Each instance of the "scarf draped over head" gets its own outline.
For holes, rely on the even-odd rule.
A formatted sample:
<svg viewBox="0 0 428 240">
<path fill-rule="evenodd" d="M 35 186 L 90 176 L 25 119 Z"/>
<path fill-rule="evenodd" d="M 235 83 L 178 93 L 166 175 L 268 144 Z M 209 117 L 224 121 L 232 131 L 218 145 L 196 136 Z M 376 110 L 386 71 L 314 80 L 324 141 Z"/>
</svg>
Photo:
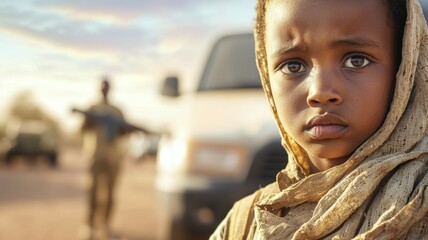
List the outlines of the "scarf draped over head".
<svg viewBox="0 0 428 240">
<path fill-rule="evenodd" d="M 404 32 L 402 51 L 402 61 L 398 71 L 394 94 L 389 112 L 381 128 L 357 149 L 347 162 L 311 176 L 307 153 L 287 134 L 280 121 L 272 94 L 266 56 L 265 41 L 265 12 L 270 0 L 258 0 L 255 33 L 257 62 L 265 92 L 281 134 L 283 144 L 289 155 L 287 167 L 277 175 L 277 183 L 270 186 L 262 194 L 255 209 L 255 225 L 254 236 L 258 239 L 318 239 L 322 238 L 337 239 L 395 239 L 399 238 L 420 239 L 428 236 L 428 139 L 427 135 L 428 103 L 428 33 L 427 26 L 423 13 L 417 0 L 407 0 L 407 20 Z M 279 212 L 287 212 L 279 216 Z"/>
</svg>

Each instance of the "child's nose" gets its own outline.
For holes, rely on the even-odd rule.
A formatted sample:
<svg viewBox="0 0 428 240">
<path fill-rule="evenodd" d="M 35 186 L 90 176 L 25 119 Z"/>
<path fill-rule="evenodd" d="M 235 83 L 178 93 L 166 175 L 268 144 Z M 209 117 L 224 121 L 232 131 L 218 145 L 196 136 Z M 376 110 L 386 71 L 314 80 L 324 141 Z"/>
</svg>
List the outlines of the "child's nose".
<svg viewBox="0 0 428 240">
<path fill-rule="evenodd" d="M 343 102 L 343 98 L 340 89 L 342 79 L 340 74 L 341 73 L 333 69 L 331 70 L 323 70 L 318 68 L 311 74 L 310 78 L 307 100 L 307 105 L 314 107 L 321 105 L 332 104 L 340 104 Z"/>
</svg>

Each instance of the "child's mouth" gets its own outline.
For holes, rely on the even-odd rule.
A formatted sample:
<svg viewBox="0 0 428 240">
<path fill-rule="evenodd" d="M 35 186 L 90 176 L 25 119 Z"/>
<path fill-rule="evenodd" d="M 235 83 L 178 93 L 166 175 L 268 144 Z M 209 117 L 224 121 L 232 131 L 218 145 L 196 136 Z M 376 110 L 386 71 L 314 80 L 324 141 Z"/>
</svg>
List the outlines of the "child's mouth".
<svg viewBox="0 0 428 240">
<path fill-rule="evenodd" d="M 340 136 L 347 127 L 346 122 L 340 117 L 334 114 L 326 113 L 322 115 L 317 115 L 311 119 L 307 124 L 306 132 L 314 139 L 319 140 L 337 138 Z"/>
<path fill-rule="evenodd" d="M 320 140 L 338 138 L 346 127 L 342 125 L 339 125 L 331 124 L 329 125 L 317 125 L 312 127 L 307 130 L 307 132 L 313 139 Z"/>
</svg>

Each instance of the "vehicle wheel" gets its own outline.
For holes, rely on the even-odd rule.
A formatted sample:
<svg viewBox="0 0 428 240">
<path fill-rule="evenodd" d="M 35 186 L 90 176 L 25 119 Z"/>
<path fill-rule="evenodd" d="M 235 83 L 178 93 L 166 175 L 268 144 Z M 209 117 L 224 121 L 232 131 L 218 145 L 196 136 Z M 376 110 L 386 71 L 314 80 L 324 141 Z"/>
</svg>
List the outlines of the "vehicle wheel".
<svg viewBox="0 0 428 240">
<path fill-rule="evenodd" d="M 158 234 L 158 238 L 164 240 L 187 240 L 208 239 L 206 238 L 195 238 L 194 234 L 192 232 L 185 224 L 172 216 L 171 216 L 167 213 L 162 212 L 162 213 L 158 219 L 158 230 L 159 230 Z"/>
<path fill-rule="evenodd" d="M 168 222 L 169 226 L 165 229 L 166 231 L 163 235 L 163 239 L 168 240 L 191 240 L 195 239 L 195 237 L 191 231 L 182 223 L 177 221 L 170 221 L 172 222 Z"/>
<path fill-rule="evenodd" d="M 53 154 L 50 154 L 47 156 L 49 164 L 52 167 L 57 167 L 58 165 L 57 158 L 57 154 L 55 153 L 51 153 Z"/>
<path fill-rule="evenodd" d="M 15 154 L 11 152 L 7 152 L 4 157 L 4 161 L 7 166 L 8 164 L 8 166 L 12 164 L 13 159 L 14 159 L 16 154 Z"/>
</svg>

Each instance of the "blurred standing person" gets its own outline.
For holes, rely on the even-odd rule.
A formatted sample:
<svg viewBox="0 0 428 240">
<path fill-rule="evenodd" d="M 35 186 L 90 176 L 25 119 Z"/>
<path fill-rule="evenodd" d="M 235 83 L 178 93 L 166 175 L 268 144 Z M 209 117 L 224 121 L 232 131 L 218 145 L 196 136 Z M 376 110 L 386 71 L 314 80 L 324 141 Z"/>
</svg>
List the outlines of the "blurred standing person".
<svg viewBox="0 0 428 240">
<path fill-rule="evenodd" d="M 111 218 L 114 205 L 114 196 L 119 173 L 121 168 L 122 162 L 126 154 L 126 149 L 127 139 L 125 130 L 111 125 L 107 122 L 104 122 L 86 115 L 82 128 L 84 139 L 83 147 L 85 152 L 91 161 L 90 170 L 90 180 L 88 192 L 89 207 L 87 223 L 88 227 L 83 237 L 87 239 L 105 239 L 111 235 L 110 228 Z M 124 121 L 124 117 L 122 112 L 118 107 L 111 104 L 109 100 L 110 82 L 108 78 L 104 77 L 101 82 L 101 97 L 100 101 L 89 108 L 88 112 L 102 116 L 113 118 Z"/>
</svg>

